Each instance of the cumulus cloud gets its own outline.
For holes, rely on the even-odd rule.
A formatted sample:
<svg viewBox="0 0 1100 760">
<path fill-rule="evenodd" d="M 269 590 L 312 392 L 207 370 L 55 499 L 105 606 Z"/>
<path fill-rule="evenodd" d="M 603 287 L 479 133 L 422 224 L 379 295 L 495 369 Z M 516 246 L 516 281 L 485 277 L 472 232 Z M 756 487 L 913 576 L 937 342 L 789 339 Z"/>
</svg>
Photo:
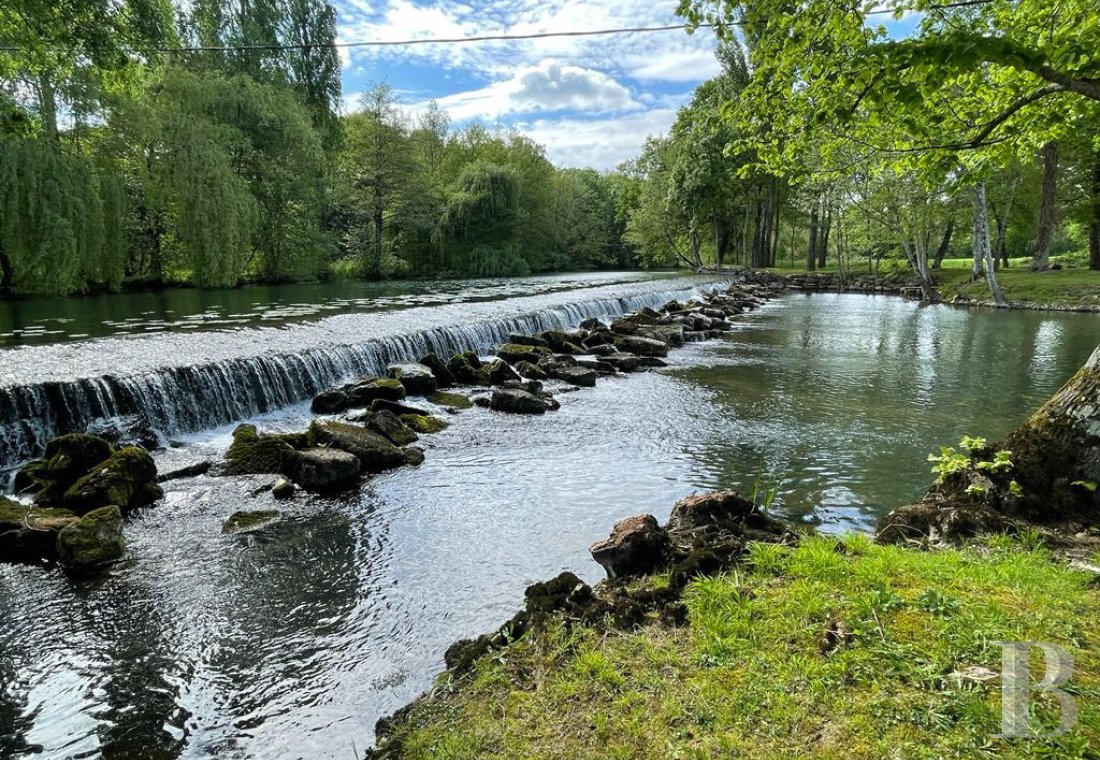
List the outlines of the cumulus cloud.
<svg viewBox="0 0 1100 760">
<path fill-rule="evenodd" d="M 604 118 L 587 119 L 577 118 L 541 119 L 516 124 L 519 129 L 536 141 L 546 146 L 549 159 L 557 165 L 565 167 L 590 167 L 600 169 L 612 169 L 624 161 L 638 156 L 647 137 L 660 135 L 667 132 L 675 120 L 678 110 L 671 108 L 661 108 L 642 112 Z"/>
</svg>

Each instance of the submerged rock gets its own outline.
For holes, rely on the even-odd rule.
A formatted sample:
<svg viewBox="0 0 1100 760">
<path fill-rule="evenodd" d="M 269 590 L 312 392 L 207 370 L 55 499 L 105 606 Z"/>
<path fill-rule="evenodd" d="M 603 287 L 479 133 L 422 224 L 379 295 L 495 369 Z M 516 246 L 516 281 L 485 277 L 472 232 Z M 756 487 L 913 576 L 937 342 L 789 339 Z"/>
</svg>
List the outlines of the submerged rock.
<svg viewBox="0 0 1100 760">
<path fill-rule="evenodd" d="M 548 410 L 547 405 L 541 398 L 525 391 L 518 390 L 495 390 L 489 401 L 489 408 L 497 411 L 515 414 L 530 414 L 539 415 L 543 414 Z"/>
<path fill-rule="evenodd" d="M 301 451 L 294 451 L 286 462 L 287 474 L 298 485 L 309 492 L 326 493 L 345 490 L 357 484 L 362 468 L 360 459 L 354 454 L 335 448 L 311 448 Z"/>
<path fill-rule="evenodd" d="M 119 450 L 79 480 L 66 492 L 59 505 L 81 515 L 106 505 L 113 505 L 126 513 L 153 503 L 163 497 L 163 491 L 157 483 L 157 469 L 154 461 L 147 451 L 134 445 Z"/>
<path fill-rule="evenodd" d="M 437 388 L 445 388 L 450 387 L 456 384 L 456 380 L 453 374 L 448 367 L 436 353 L 430 352 L 419 360 L 419 364 L 428 368 L 436 379 Z"/>
<path fill-rule="evenodd" d="M 295 494 L 296 488 L 293 482 L 284 476 L 280 476 L 272 486 L 272 496 L 277 500 L 286 500 L 292 498 Z"/>
<path fill-rule="evenodd" d="M 434 374 L 427 366 L 416 363 L 402 363 L 389 366 L 387 370 L 388 377 L 399 381 L 404 387 L 407 394 L 412 395 L 428 395 L 437 389 L 438 383 Z"/>
<path fill-rule="evenodd" d="M 326 446 L 352 454 L 361 462 L 362 468 L 366 473 L 378 473 L 401 466 L 406 462 L 401 450 L 384 437 L 362 426 L 339 422 L 314 422 L 310 429 L 311 441 L 316 445 Z"/>
<path fill-rule="evenodd" d="M 125 553 L 125 544 L 122 533 L 122 515 L 119 507 L 112 505 L 92 510 L 78 520 L 69 523 L 57 534 L 57 550 L 60 561 L 67 568 L 75 570 L 89 569 L 121 559 Z"/>
<path fill-rule="evenodd" d="M 320 393 L 312 400 L 311 407 L 311 411 L 316 414 L 337 414 L 346 410 L 349 405 L 349 397 L 347 391 L 340 389 L 334 389 Z"/>
<path fill-rule="evenodd" d="M 222 530 L 222 534 L 235 534 L 256 531 L 278 522 L 281 518 L 281 512 L 274 510 L 263 510 L 259 511 L 240 511 L 231 515 L 224 524 Z"/>
<path fill-rule="evenodd" d="M 359 407 L 369 406 L 373 401 L 381 399 L 393 401 L 402 401 L 407 395 L 405 388 L 400 381 L 390 378 L 381 378 L 353 385 L 349 390 L 349 405 Z"/>
<path fill-rule="evenodd" d="M 449 427 L 449 423 L 441 418 L 429 415 L 403 415 L 400 420 L 410 428 L 418 433 L 425 434 L 431 434 L 440 432 Z"/>
<path fill-rule="evenodd" d="M 419 467 L 425 460 L 425 455 L 424 450 L 418 447 L 407 447 L 403 449 L 405 457 L 406 464 L 410 466 Z"/>
<path fill-rule="evenodd" d="M 460 410 L 468 409 L 472 408 L 473 404 L 468 397 L 458 393 L 454 393 L 437 391 L 426 398 L 431 403 L 450 408 Z"/>
<path fill-rule="evenodd" d="M 647 514 L 627 518 L 616 523 L 608 539 L 592 544 L 590 552 L 594 560 L 604 568 L 610 578 L 649 574 L 668 563 L 671 549 L 671 545 L 668 534 L 660 527 L 655 517 Z"/>
</svg>

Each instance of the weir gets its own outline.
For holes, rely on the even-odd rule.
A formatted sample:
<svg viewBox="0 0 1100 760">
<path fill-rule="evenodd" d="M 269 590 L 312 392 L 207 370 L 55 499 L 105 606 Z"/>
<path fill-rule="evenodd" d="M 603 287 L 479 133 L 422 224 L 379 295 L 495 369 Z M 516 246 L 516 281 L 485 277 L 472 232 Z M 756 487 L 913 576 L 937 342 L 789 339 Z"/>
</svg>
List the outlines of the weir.
<svg viewBox="0 0 1100 760">
<path fill-rule="evenodd" d="M 60 434 L 85 430 L 94 423 L 122 417 L 137 417 L 165 436 L 200 431 L 292 405 L 357 376 L 381 373 L 389 363 L 416 360 L 431 350 L 445 357 L 465 349 L 488 353 L 513 333 L 530 334 L 552 328 L 571 329 L 587 318 L 613 318 L 646 306 L 657 307 L 672 299 L 685 300 L 728 283 L 710 278 L 684 278 L 672 288 L 667 280 L 484 302 L 415 308 L 378 314 L 347 314 L 283 328 L 242 329 L 222 332 L 174 333 L 97 340 L 75 345 L 34 347 L 1 352 L 5 365 L 0 372 L 0 469 L 8 469 L 41 453 L 47 441 Z"/>
</svg>

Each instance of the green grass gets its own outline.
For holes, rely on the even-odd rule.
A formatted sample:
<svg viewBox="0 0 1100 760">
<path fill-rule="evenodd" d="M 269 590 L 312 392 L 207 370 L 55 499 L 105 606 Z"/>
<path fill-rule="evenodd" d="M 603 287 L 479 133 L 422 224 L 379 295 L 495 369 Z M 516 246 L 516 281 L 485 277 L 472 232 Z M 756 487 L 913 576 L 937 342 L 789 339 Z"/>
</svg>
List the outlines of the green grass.
<svg viewBox="0 0 1100 760">
<path fill-rule="evenodd" d="M 656 624 L 631 634 L 557 625 L 481 660 L 470 677 L 452 682 L 445 676 L 433 697 L 420 701 L 398 735 L 408 758 L 871 758 L 1092 758 L 1100 744 L 1100 600 L 1087 575 L 1057 564 L 1041 546 L 1001 536 L 968 549 L 922 552 L 873 544 L 865 537 L 836 539 L 808 538 L 796 549 L 756 544 L 739 572 L 696 580 L 686 592 L 691 624 L 673 630 Z M 1081 716 L 1075 731 L 1055 739 L 999 740 L 1000 679 L 974 683 L 958 674 L 973 666 L 1000 672 L 1000 641 L 1040 641 L 1060 644 L 1072 653 L 1077 667 L 1070 688 L 1076 693 Z M 839 621 L 851 631 L 852 639 L 827 655 L 820 646 L 825 630 Z M 1052 700 L 1038 697 L 1033 715 L 1038 728 L 1057 724 Z"/>
</svg>

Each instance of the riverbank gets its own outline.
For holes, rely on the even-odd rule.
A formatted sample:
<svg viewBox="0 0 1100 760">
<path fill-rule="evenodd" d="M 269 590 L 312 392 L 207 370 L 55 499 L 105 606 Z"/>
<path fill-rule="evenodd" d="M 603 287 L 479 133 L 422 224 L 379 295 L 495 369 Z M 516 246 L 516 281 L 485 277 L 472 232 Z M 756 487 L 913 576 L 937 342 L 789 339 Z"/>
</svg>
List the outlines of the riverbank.
<svg viewBox="0 0 1100 760">
<path fill-rule="evenodd" d="M 781 757 L 864 758 L 900 757 L 1088 757 L 1100 738 L 1100 712 L 1091 697 L 1100 689 L 1100 602 L 1092 575 L 1058 563 L 1030 532 L 1015 537 L 994 535 L 962 548 L 922 551 L 873 544 L 867 536 L 807 537 L 794 547 L 767 543 L 749 543 L 744 560 L 729 572 L 698 578 L 684 588 L 685 621 L 672 625 L 652 613 L 637 630 L 614 630 L 597 621 L 577 621 L 564 612 L 504 650 L 481 658 L 469 673 L 443 675 L 433 692 L 392 723 L 375 758 L 590 757 Z M 1078 725 L 1065 736 L 1041 740 L 1000 740 L 1000 641 L 1041 641 L 1060 645 L 1074 657 L 1073 689 L 1080 709 Z M 1036 729 L 1049 730 L 1058 724 L 1057 701 L 1039 697 L 1033 715 Z M 658 589 L 670 582 L 666 572 L 638 585 Z"/>
</svg>

